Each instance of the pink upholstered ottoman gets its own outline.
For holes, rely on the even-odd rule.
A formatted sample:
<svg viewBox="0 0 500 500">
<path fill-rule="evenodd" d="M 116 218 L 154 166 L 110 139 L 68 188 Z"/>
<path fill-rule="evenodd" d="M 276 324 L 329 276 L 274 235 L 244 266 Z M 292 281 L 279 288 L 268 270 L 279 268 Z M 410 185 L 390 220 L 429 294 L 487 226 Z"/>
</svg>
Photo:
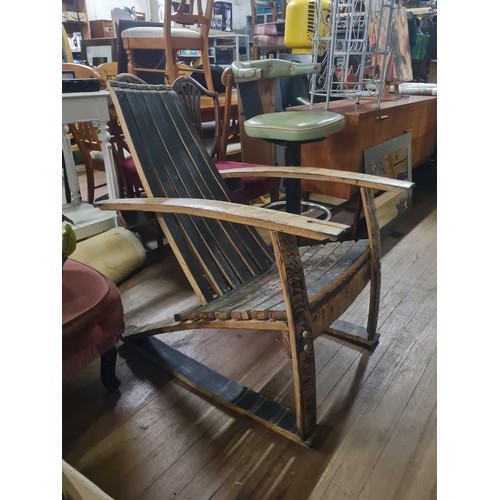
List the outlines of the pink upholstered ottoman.
<svg viewBox="0 0 500 500">
<path fill-rule="evenodd" d="M 104 386 L 111 390 L 116 389 L 120 383 L 115 374 L 116 356 L 116 345 L 124 326 L 123 307 L 119 291 L 114 283 L 95 270 L 88 266 L 69 259 L 64 263 L 62 278 L 62 360 L 63 380 L 101 356 L 101 379 Z"/>
</svg>

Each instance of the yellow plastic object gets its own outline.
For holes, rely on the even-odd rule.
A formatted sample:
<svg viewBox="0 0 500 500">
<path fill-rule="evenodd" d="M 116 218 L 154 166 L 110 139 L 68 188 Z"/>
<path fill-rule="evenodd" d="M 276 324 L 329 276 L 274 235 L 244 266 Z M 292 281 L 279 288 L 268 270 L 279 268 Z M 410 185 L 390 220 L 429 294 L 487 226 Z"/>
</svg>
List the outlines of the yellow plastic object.
<svg viewBox="0 0 500 500">
<path fill-rule="evenodd" d="M 287 5 L 284 42 L 287 47 L 292 49 L 292 54 L 312 54 L 312 49 L 313 37 L 316 30 L 316 0 L 290 0 Z M 329 0 L 321 0 L 321 15 L 319 31 L 319 35 L 323 37 L 328 35 L 328 19 L 330 15 Z"/>
</svg>

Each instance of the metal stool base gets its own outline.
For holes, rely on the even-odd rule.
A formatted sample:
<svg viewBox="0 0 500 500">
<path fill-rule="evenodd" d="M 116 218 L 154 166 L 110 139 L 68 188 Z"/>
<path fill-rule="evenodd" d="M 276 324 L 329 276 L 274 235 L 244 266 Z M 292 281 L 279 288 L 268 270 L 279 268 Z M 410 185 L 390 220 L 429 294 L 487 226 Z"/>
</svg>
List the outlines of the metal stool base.
<svg viewBox="0 0 500 500">
<path fill-rule="evenodd" d="M 327 208 L 323 206 L 313 202 L 307 201 L 300 201 L 301 211 L 301 215 L 307 216 L 322 220 L 331 220 L 332 216 L 331 211 Z M 275 201 L 262 206 L 266 208 L 283 211 L 284 213 L 286 210 L 286 201 Z M 315 212 L 320 212 L 318 216 Z"/>
</svg>

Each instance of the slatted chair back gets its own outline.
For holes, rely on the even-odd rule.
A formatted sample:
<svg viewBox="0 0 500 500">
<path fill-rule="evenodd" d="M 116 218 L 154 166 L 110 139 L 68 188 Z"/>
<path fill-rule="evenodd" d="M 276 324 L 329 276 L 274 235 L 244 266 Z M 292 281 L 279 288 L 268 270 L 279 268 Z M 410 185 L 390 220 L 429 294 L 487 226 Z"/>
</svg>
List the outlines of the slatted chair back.
<svg viewBox="0 0 500 500">
<path fill-rule="evenodd" d="M 139 85 L 109 81 L 110 93 L 144 188 L 148 197 L 187 198 L 198 198 L 210 200 L 229 201 L 229 191 L 209 155 L 178 96 L 168 85 Z M 268 246 L 255 230 L 247 226 L 193 216 L 170 214 L 158 214 L 157 218 L 171 247 L 184 270 L 187 277 L 202 303 L 206 303 L 229 292 L 264 272 L 270 267 L 274 259 Z"/>
</svg>

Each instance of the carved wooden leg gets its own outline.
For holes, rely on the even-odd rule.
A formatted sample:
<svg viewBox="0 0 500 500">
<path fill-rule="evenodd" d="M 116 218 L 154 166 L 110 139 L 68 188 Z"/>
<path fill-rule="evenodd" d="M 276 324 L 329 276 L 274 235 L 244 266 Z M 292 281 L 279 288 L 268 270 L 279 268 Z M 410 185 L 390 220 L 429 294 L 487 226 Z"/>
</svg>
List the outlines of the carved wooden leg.
<svg viewBox="0 0 500 500">
<path fill-rule="evenodd" d="M 176 60 L 177 51 L 166 50 L 166 78 L 167 82 L 171 84 L 174 82 L 178 75 Z"/>
<path fill-rule="evenodd" d="M 283 292 L 289 327 L 289 334 L 295 390 L 296 419 L 299 435 L 305 440 L 311 437 L 316 425 L 316 400 L 315 365 L 311 319 L 304 275 L 300 256 L 295 236 L 272 232 L 271 235 L 277 261 L 277 266 L 283 287 Z"/>
<path fill-rule="evenodd" d="M 116 390 L 121 383 L 119 379 L 116 376 L 115 371 L 117 355 L 117 349 L 113 348 L 105 353 L 101 356 L 101 367 L 100 372 L 101 380 L 105 388 L 111 391 Z"/>
<path fill-rule="evenodd" d="M 214 88 L 211 71 L 210 65 L 210 61 L 208 51 L 208 47 L 205 47 L 201 52 L 202 60 L 202 64 L 204 72 L 206 82 L 206 86 L 209 91 L 214 92 Z"/>
<path fill-rule="evenodd" d="M 92 167 L 86 163 L 85 166 L 87 185 L 87 201 L 92 204 L 94 202 L 95 186 L 95 182 L 94 171 Z"/>
<path fill-rule="evenodd" d="M 127 71 L 132 74 L 136 75 L 136 64 L 134 56 L 134 50 L 132 49 L 126 49 L 127 61 Z"/>
</svg>

